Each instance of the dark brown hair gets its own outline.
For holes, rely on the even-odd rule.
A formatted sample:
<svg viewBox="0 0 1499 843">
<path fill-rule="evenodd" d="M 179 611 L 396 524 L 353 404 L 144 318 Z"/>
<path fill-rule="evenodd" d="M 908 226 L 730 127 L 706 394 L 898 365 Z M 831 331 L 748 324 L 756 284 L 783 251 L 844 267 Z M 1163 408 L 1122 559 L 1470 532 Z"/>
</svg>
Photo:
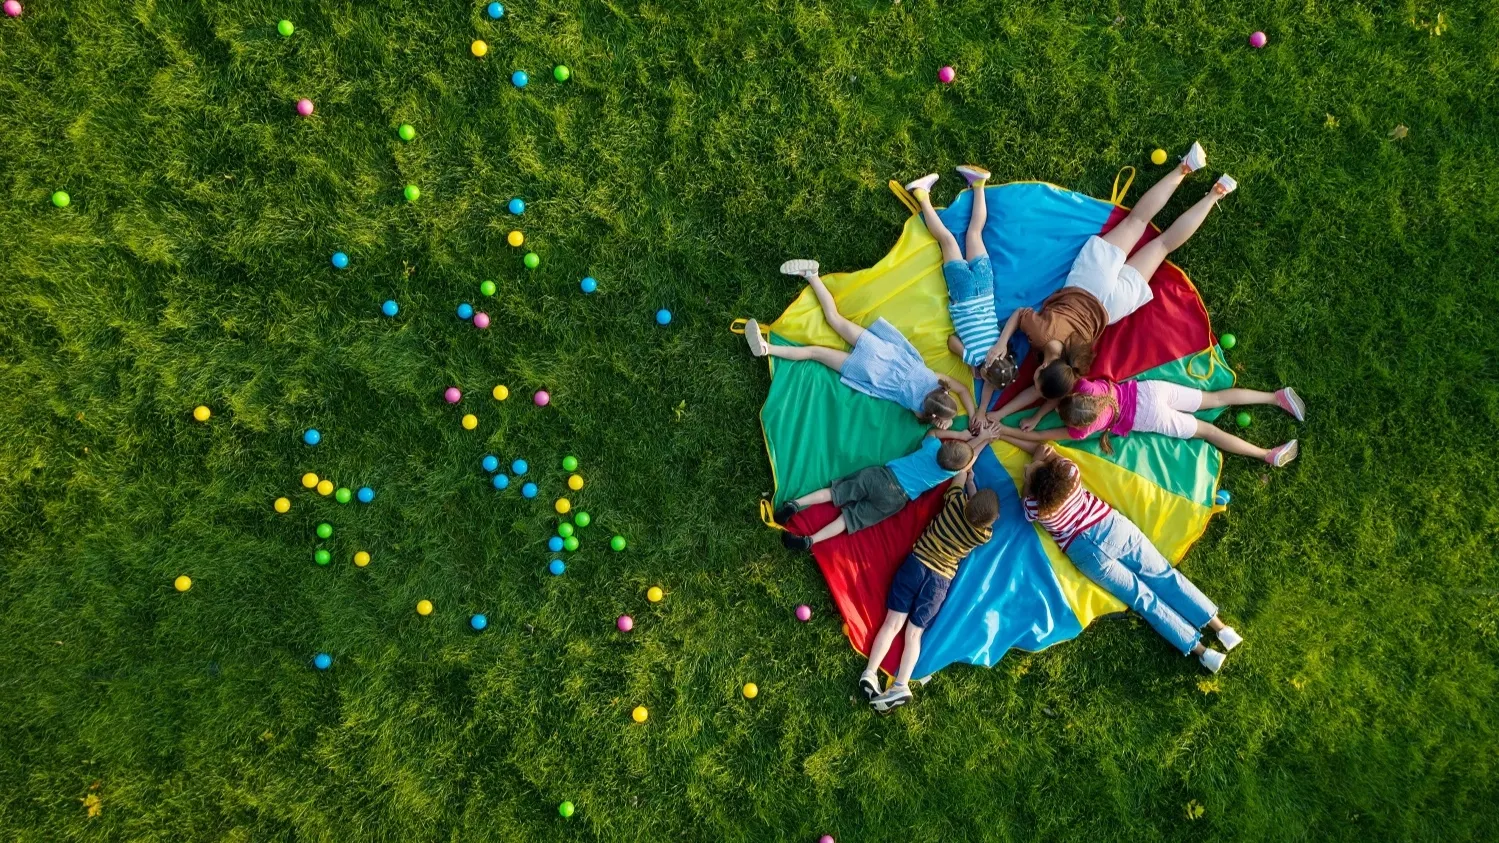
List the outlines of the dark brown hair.
<svg viewBox="0 0 1499 843">
<path fill-rule="evenodd" d="M 1049 400 L 1061 399 L 1072 391 L 1078 379 L 1085 375 L 1093 360 L 1093 350 L 1091 346 L 1070 338 L 1055 361 L 1042 367 L 1037 374 L 1037 386 L 1043 397 Z"/>
<path fill-rule="evenodd" d="M 1027 484 L 1027 494 L 1036 501 L 1039 512 L 1043 516 L 1050 513 L 1063 503 L 1079 481 L 1071 461 L 1054 454 L 1052 457 L 1041 462 L 1030 474 Z"/>
<path fill-rule="evenodd" d="M 1060 419 L 1070 428 L 1083 428 L 1095 423 L 1103 413 L 1105 407 L 1111 408 L 1116 420 L 1120 409 L 1117 400 L 1111 395 L 1083 395 L 1072 392 L 1061 400 L 1057 408 Z M 1112 445 L 1110 432 L 1105 428 L 1100 437 L 1100 444 L 1104 453 L 1112 454 L 1114 450 Z"/>
<path fill-rule="evenodd" d="M 1001 390 L 1007 387 L 1015 380 L 1017 373 L 1017 367 L 1015 361 L 1007 355 L 1002 355 L 979 368 L 979 376 L 992 387 Z"/>
<path fill-rule="evenodd" d="M 955 418 L 958 413 L 959 407 L 957 401 L 941 386 L 929 392 L 923 399 L 922 410 L 918 415 L 923 421 L 928 423 L 938 420 Z"/>
<path fill-rule="evenodd" d="M 973 450 L 967 443 L 957 440 L 947 440 L 940 446 L 937 456 L 937 461 L 940 467 L 947 471 L 955 472 L 964 469 L 973 457 Z"/>
<path fill-rule="evenodd" d="M 966 503 L 964 513 L 966 521 L 973 527 L 981 529 L 989 527 L 997 521 L 999 514 L 999 505 L 997 495 L 993 489 L 985 488 L 977 491 Z"/>
</svg>

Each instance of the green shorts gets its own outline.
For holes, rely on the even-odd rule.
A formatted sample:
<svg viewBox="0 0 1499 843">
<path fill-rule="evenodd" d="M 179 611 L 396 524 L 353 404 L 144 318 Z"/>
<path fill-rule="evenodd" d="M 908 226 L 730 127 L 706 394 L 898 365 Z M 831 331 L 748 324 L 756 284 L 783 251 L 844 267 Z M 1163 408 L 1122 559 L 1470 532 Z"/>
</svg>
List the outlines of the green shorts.
<svg viewBox="0 0 1499 843">
<path fill-rule="evenodd" d="M 841 511 L 849 533 L 853 533 L 878 523 L 898 513 L 908 502 L 908 498 L 891 470 L 885 464 L 869 467 L 837 480 L 831 485 L 832 501 Z"/>
</svg>

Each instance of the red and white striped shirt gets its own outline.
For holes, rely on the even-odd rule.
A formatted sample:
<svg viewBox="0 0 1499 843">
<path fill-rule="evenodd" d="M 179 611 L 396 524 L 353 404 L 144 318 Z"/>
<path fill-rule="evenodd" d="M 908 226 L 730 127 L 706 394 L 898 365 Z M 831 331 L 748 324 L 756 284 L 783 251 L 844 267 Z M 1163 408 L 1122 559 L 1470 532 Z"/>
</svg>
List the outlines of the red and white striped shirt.
<svg viewBox="0 0 1499 843">
<path fill-rule="evenodd" d="M 1076 536 L 1107 517 L 1112 510 L 1110 506 L 1095 496 L 1084 487 L 1081 482 L 1077 482 L 1065 500 L 1053 511 L 1044 517 L 1039 514 L 1039 506 L 1034 498 L 1027 496 L 1021 500 L 1026 521 L 1039 521 L 1041 525 L 1054 539 L 1064 552 Z M 1078 473 L 1077 464 L 1069 462 L 1071 473 L 1075 478 Z"/>
</svg>

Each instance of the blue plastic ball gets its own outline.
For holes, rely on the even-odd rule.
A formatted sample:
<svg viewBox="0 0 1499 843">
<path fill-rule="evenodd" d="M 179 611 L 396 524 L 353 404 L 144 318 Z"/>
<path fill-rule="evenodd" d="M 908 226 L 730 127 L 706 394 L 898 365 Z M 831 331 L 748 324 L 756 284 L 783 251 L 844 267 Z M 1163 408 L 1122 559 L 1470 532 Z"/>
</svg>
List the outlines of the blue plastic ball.
<svg viewBox="0 0 1499 843">
<path fill-rule="evenodd" d="M 474 311 L 472 306 L 465 302 L 459 305 L 456 310 L 457 315 L 460 319 L 467 320 L 472 318 Z"/>
<path fill-rule="evenodd" d="M 525 203 L 522 199 L 517 197 L 510 200 L 508 204 L 508 211 L 513 215 L 520 215 L 524 213 L 526 207 Z"/>
<path fill-rule="evenodd" d="M 513 85 L 518 88 L 523 88 L 528 84 L 529 78 L 527 73 L 522 70 L 517 70 L 512 75 L 511 80 Z"/>
<path fill-rule="evenodd" d="M 484 614 L 476 614 L 471 617 L 470 622 L 471 627 L 476 631 L 481 631 L 485 629 L 488 623 L 487 618 Z"/>
<path fill-rule="evenodd" d="M 314 446 L 320 443 L 321 439 L 321 435 L 319 431 L 315 429 L 308 429 L 302 436 L 304 443 L 310 446 Z"/>
<path fill-rule="evenodd" d="M 320 670 L 326 670 L 330 668 L 332 664 L 332 657 L 325 653 L 319 653 L 314 656 L 313 662 L 315 667 Z"/>
<path fill-rule="evenodd" d="M 359 502 L 367 504 L 372 502 L 375 497 L 375 491 L 367 486 L 363 486 L 357 492 L 357 498 Z"/>
<path fill-rule="evenodd" d="M 497 470 L 499 464 L 497 458 L 492 455 L 486 455 L 482 460 L 482 464 L 484 471 L 492 473 Z"/>
<path fill-rule="evenodd" d="M 331 258 L 331 262 L 334 267 L 340 269 L 346 268 L 349 262 L 348 256 L 342 252 L 335 252 Z"/>
<path fill-rule="evenodd" d="M 381 309 L 383 314 L 388 317 L 393 317 L 397 315 L 399 311 L 399 307 L 396 301 L 392 300 L 387 300 L 382 304 Z"/>
<path fill-rule="evenodd" d="M 504 14 L 504 8 L 502 4 L 498 2 L 490 2 L 488 5 L 486 10 L 488 15 L 491 19 L 500 19 Z"/>
<path fill-rule="evenodd" d="M 1230 492 L 1225 489 L 1220 489 L 1217 493 L 1215 497 L 1216 504 L 1222 506 L 1227 506 L 1231 501 L 1232 497 Z"/>
<path fill-rule="evenodd" d="M 548 567 L 551 574 L 555 576 L 560 576 L 565 572 L 566 567 L 563 561 L 559 559 L 556 559 L 551 561 Z"/>
<path fill-rule="evenodd" d="M 548 547 L 551 552 L 562 552 L 564 545 L 564 540 L 558 536 L 553 536 L 548 541 Z"/>
<path fill-rule="evenodd" d="M 591 275 L 582 279 L 580 285 L 582 292 L 590 294 L 596 291 L 598 283 Z"/>
<path fill-rule="evenodd" d="M 672 313 L 668 310 L 663 308 L 657 311 L 655 315 L 655 318 L 658 325 L 664 326 L 670 323 L 672 318 Z"/>
<path fill-rule="evenodd" d="M 509 477 L 504 474 L 495 474 L 492 479 L 492 484 L 495 489 L 502 490 L 507 488 L 510 484 Z"/>
<path fill-rule="evenodd" d="M 527 482 L 522 488 L 522 493 L 525 498 L 534 498 L 539 493 L 536 484 Z"/>
<path fill-rule="evenodd" d="M 523 475 L 527 473 L 529 465 L 524 459 L 515 459 L 512 464 L 512 473 L 516 475 Z"/>
</svg>

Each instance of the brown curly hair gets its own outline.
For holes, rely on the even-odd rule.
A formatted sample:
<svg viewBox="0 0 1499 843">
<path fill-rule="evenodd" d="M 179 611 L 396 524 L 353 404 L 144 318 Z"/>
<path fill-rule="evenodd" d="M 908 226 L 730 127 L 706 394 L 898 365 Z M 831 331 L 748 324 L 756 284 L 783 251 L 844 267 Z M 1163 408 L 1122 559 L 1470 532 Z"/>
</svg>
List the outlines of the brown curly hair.
<svg viewBox="0 0 1499 843">
<path fill-rule="evenodd" d="M 1026 484 L 1026 494 L 1036 501 L 1039 513 L 1043 516 L 1049 514 L 1062 504 L 1080 481 L 1075 470 L 1074 464 L 1066 458 L 1053 454 L 1053 456 L 1039 463 L 1030 474 Z"/>
</svg>

